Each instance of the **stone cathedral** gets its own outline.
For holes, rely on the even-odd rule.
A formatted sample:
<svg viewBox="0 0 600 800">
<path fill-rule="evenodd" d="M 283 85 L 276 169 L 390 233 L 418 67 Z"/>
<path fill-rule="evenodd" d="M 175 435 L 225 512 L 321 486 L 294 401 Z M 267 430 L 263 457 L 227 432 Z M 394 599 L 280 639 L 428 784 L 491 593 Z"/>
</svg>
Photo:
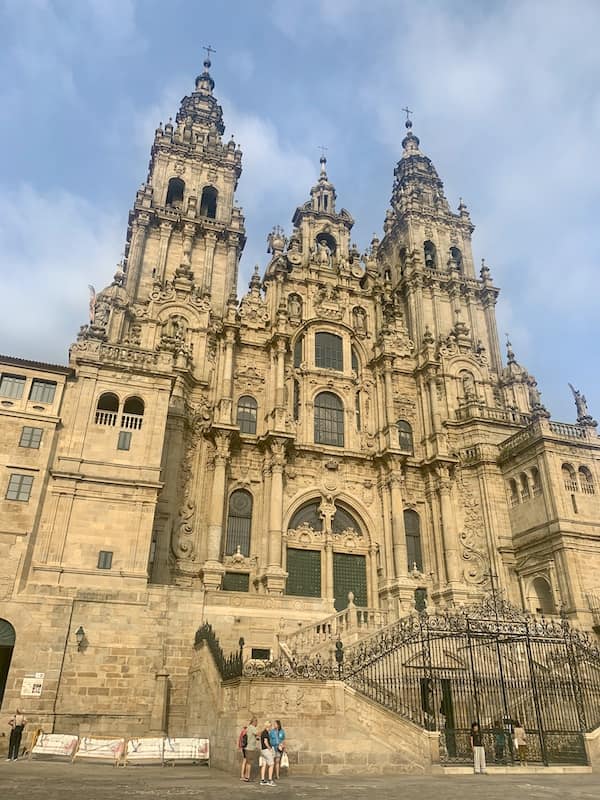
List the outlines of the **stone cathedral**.
<svg viewBox="0 0 600 800">
<path fill-rule="evenodd" d="M 600 630 L 600 440 L 583 394 L 573 386 L 577 421 L 553 422 L 531 373 L 519 364 L 509 342 L 504 357 L 494 314 L 499 292 L 488 265 L 474 265 L 471 242 L 474 226 L 464 202 L 451 211 L 441 179 L 407 120 L 381 239 L 375 236 L 365 252 L 352 243 L 353 216 L 340 203 L 324 157 L 287 230 L 275 227 L 268 237 L 269 260 L 241 287 L 237 271 L 246 240 L 244 218 L 234 196 L 242 173 L 242 150 L 227 136 L 208 61 L 172 122 L 157 127 L 148 171 L 129 214 L 125 255 L 110 285 L 91 298 L 89 318 L 70 349 L 68 367 L 0 357 L 0 691 L 3 714 L 19 704 L 46 730 L 137 734 L 154 729 L 180 735 L 189 731 L 195 631 L 209 621 L 227 653 L 243 643 L 244 659 L 270 660 L 295 636 L 351 610 L 380 627 L 420 609 L 447 609 L 474 602 L 492 591 L 530 612 L 564 616 L 583 630 Z M 38 677 L 37 691 L 23 693 L 30 676 Z"/>
</svg>

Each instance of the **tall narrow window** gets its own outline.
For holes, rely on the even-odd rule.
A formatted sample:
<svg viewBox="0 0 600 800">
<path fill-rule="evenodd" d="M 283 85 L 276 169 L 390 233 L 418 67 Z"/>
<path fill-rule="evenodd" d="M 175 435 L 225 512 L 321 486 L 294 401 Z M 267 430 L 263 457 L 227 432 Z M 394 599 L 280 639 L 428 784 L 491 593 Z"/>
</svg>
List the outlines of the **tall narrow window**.
<svg viewBox="0 0 600 800">
<path fill-rule="evenodd" d="M 323 332 L 315 334 L 315 363 L 317 367 L 343 371 L 343 345 L 342 338 L 334 334 Z"/>
<path fill-rule="evenodd" d="M 354 372 L 358 375 L 360 371 L 359 368 L 359 361 L 357 353 L 354 347 L 351 347 L 351 367 Z"/>
<path fill-rule="evenodd" d="M 357 392 L 355 396 L 355 413 L 356 427 L 357 431 L 361 432 L 361 407 L 360 392 Z"/>
<path fill-rule="evenodd" d="M 214 219 L 216 218 L 217 204 L 217 200 L 218 194 L 216 189 L 211 186 L 206 186 L 202 192 L 200 207 L 200 216 L 203 216 Z"/>
<path fill-rule="evenodd" d="M 580 466 L 578 470 L 579 480 L 581 491 L 585 494 L 595 494 L 595 489 L 593 477 L 588 467 L 584 466 Z"/>
<path fill-rule="evenodd" d="M 516 507 L 519 503 L 519 493 L 517 484 L 515 479 L 511 478 L 509 482 L 509 491 L 510 507 Z"/>
<path fill-rule="evenodd" d="M 166 199 L 166 205 L 176 208 L 182 208 L 185 186 L 184 181 L 180 178 L 174 177 L 169 180 Z"/>
<path fill-rule="evenodd" d="M 415 569 L 423 573 L 423 564 L 421 544 L 420 519 L 418 514 L 410 509 L 404 510 L 404 521 L 406 537 L 408 567 L 409 571 Z"/>
<path fill-rule="evenodd" d="M 240 432 L 248 434 L 255 435 L 257 428 L 257 402 L 253 397 L 245 395 L 241 397 L 238 402 L 237 411 L 237 424 L 240 428 Z"/>
<path fill-rule="evenodd" d="M 3 374 L 0 380 L 0 396 L 15 399 L 20 399 L 22 396 L 26 381 L 25 377 L 15 375 Z"/>
<path fill-rule="evenodd" d="M 437 264 L 436 255 L 436 249 L 434 243 L 427 239 L 424 243 L 424 259 L 426 267 L 432 269 L 436 269 Z"/>
<path fill-rule="evenodd" d="M 450 252 L 451 258 L 459 272 L 463 272 L 463 260 L 461 250 L 457 247 L 454 246 L 450 248 Z"/>
<path fill-rule="evenodd" d="M 399 420 L 397 424 L 399 440 L 399 446 L 402 451 L 412 455 L 414 452 L 412 426 L 406 420 Z"/>
<path fill-rule="evenodd" d="M 252 494 L 244 490 L 236 490 L 230 495 L 225 554 L 230 555 L 237 553 L 239 547 L 239 552 L 247 558 L 250 554 L 250 542 L 253 504 Z"/>
<path fill-rule="evenodd" d="M 299 421 L 300 403 L 300 386 L 298 381 L 294 379 L 293 386 L 293 418 L 295 422 Z"/>
<path fill-rule="evenodd" d="M 296 340 L 294 347 L 293 356 L 293 362 L 294 368 L 300 368 L 303 358 L 303 341 L 302 336 Z"/>
<path fill-rule="evenodd" d="M 572 465 L 568 463 L 564 463 L 562 466 L 562 474 L 564 485 L 566 490 L 570 492 L 578 492 L 578 486 L 576 474 L 574 469 Z"/>
<path fill-rule="evenodd" d="M 341 399 L 335 394 L 328 392 L 322 392 L 316 397 L 314 407 L 314 441 L 317 443 L 342 447 L 344 446 L 344 408 Z"/>
</svg>

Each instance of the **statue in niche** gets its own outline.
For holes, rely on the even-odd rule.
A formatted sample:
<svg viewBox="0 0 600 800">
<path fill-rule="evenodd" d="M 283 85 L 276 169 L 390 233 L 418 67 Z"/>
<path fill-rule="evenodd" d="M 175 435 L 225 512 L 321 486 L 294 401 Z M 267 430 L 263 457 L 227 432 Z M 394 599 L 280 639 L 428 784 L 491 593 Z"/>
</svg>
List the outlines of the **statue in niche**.
<svg viewBox="0 0 600 800">
<path fill-rule="evenodd" d="M 353 310 L 353 325 L 354 329 L 357 334 L 362 336 L 366 335 L 367 331 L 366 318 L 366 313 L 363 307 L 355 307 Z"/>
<path fill-rule="evenodd" d="M 317 263 L 321 266 L 332 267 L 332 256 L 331 251 L 328 245 L 323 241 L 319 241 L 321 242 L 317 242 Z"/>
<path fill-rule="evenodd" d="M 171 337 L 180 341 L 184 339 L 185 337 L 187 327 L 186 322 L 184 318 L 178 315 L 171 317 L 170 321 L 169 332 Z"/>
<path fill-rule="evenodd" d="M 288 299 L 288 314 L 290 318 L 296 320 L 300 320 L 302 316 L 302 303 L 299 297 L 295 294 L 291 294 Z"/>
</svg>

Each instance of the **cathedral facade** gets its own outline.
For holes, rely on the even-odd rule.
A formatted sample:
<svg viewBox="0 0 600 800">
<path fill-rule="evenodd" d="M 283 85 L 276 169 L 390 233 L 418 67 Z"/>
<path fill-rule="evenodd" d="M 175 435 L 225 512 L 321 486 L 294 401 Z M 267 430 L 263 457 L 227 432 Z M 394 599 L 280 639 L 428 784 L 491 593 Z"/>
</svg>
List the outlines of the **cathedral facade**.
<svg viewBox="0 0 600 800">
<path fill-rule="evenodd" d="M 289 234 L 275 227 L 268 239 L 270 259 L 262 272 L 257 266 L 248 288 L 238 286 L 238 266 L 245 242 L 244 217 L 234 200 L 242 169 L 242 151 L 228 140 L 208 61 L 174 120 L 156 130 L 148 174 L 129 215 L 125 258 L 110 285 L 91 299 L 89 324 L 82 326 L 65 367 L 0 357 L 2 492 L 0 502 L 0 683 L 4 711 L 24 703 L 30 717 L 59 730 L 138 733 L 161 727 L 156 687 L 169 676 L 168 732 L 187 733 L 188 685 L 194 632 L 205 620 L 212 624 L 227 651 L 243 639 L 246 658 L 271 659 L 285 638 L 354 607 L 381 626 L 417 609 L 456 607 L 497 591 L 525 611 L 565 616 L 588 631 L 600 625 L 600 440 L 583 396 L 574 388 L 577 422 L 554 422 L 544 406 L 534 377 L 518 363 L 510 344 L 503 359 L 494 315 L 499 291 L 486 264 L 475 267 L 470 243 L 474 226 L 463 202 L 452 212 L 435 168 L 408 122 L 382 233 L 362 254 L 352 240 L 353 217 L 339 202 L 324 159 L 307 200 L 295 209 Z M 37 674 L 38 693 L 23 694 Z"/>
</svg>

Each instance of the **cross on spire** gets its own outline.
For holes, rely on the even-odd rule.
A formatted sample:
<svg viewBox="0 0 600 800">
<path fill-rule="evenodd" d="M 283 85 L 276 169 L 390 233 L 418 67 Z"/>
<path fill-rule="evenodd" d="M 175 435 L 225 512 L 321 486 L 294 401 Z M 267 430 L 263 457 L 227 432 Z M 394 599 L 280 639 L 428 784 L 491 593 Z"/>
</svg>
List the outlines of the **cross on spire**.
<svg viewBox="0 0 600 800">
<path fill-rule="evenodd" d="M 328 149 L 326 146 L 320 145 L 322 146 L 318 146 L 318 148 L 321 152 L 321 157 L 324 158 L 326 157 L 326 153 Z"/>
<path fill-rule="evenodd" d="M 407 122 L 411 122 L 410 118 L 410 114 L 414 113 L 406 106 L 406 107 L 400 109 L 406 113 L 406 120 Z"/>
<path fill-rule="evenodd" d="M 211 53 L 216 53 L 216 52 L 215 48 L 214 50 L 211 45 L 207 45 L 209 46 L 203 46 L 202 50 L 203 49 L 205 49 L 207 53 L 206 60 L 210 62 Z"/>
</svg>

